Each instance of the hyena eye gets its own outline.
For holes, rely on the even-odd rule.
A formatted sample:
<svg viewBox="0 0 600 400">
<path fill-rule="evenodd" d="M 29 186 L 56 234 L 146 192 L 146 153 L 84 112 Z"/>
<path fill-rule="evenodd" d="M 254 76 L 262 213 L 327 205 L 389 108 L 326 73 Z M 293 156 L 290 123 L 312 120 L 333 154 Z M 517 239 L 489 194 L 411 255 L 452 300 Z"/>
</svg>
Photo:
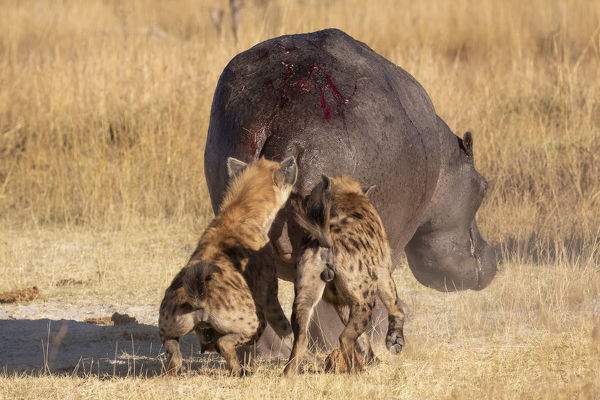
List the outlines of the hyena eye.
<svg viewBox="0 0 600 400">
<path fill-rule="evenodd" d="M 337 211 L 336 207 L 332 205 L 330 209 L 330 217 L 336 217 L 337 215 Z"/>
</svg>

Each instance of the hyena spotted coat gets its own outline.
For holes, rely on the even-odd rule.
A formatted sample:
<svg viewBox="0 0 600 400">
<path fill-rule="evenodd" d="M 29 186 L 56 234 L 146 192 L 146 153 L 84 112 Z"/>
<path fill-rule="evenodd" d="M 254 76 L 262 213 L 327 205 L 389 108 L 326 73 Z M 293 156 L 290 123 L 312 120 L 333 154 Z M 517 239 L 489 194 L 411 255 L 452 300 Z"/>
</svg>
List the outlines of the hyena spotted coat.
<svg viewBox="0 0 600 400">
<path fill-rule="evenodd" d="M 377 295 L 387 309 L 389 326 L 385 345 L 391 353 L 398 353 L 404 344 L 403 329 L 404 313 L 392 276 L 392 265 L 387 236 L 378 213 L 360 184 L 351 177 L 344 176 L 329 178 L 324 175 L 322 180 L 303 201 L 295 201 L 297 222 L 307 231 L 308 238 L 298 266 L 292 317 L 292 328 L 294 332 L 294 345 L 285 373 L 290 374 L 296 372 L 305 354 L 307 346 L 307 333 L 314 307 L 321 298 L 333 305 L 336 309 L 345 326 L 339 338 L 339 349 L 334 350 L 327 358 L 325 368 L 330 371 L 345 372 L 363 369 L 364 357 L 356 348 L 360 348 L 357 340 L 368 328 Z M 374 357 L 367 338 L 367 357 Z"/>
<path fill-rule="evenodd" d="M 287 201 L 297 176 L 297 167 L 294 157 L 289 157 L 281 163 L 260 159 L 248 165 L 233 158 L 228 159 L 228 171 L 232 179 L 218 215 L 211 222 L 200 239 L 196 249 L 187 264 L 177 275 L 167 289 L 160 307 L 159 332 L 168 356 L 167 371 L 177 373 L 183 363 L 179 345 L 179 337 L 195 330 L 201 343 L 215 347 L 225 359 L 233 375 L 239 375 L 245 372 L 238 359 L 235 348 L 254 342 L 263 332 L 266 320 L 281 338 L 291 333 L 290 325 L 281 308 L 277 295 L 278 287 L 275 269 L 255 259 L 257 252 L 269 243 L 268 232 L 277 213 Z"/>
</svg>

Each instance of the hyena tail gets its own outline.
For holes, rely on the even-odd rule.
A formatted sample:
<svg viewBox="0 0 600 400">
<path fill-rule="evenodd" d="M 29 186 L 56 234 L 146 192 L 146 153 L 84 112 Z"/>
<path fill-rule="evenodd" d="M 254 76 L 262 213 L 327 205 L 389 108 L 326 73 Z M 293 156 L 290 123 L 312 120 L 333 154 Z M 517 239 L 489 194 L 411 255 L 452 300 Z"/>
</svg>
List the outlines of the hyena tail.
<svg viewBox="0 0 600 400">
<path fill-rule="evenodd" d="M 398 296 L 396 286 L 391 274 L 391 270 L 387 268 L 387 272 L 381 274 L 378 284 L 379 297 L 388 311 L 388 329 L 386 337 L 386 346 L 389 351 L 394 354 L 398 354 L 402 349 L 405 344 L 403 330 L 405 315 L 403 303 Z"/>
<path fill-rule="evenodd" d="M 332 241 L 330 233 L 330 224 L 332 196 L 330 179 L 323 174 L 322 181 L 315 188 L 311 194 L 302 200 L 300 197 L 294 197 L 291 202 L 294 209 L 294 216 L 296 221 L 311 239 L 318 241 L 321 247 L 332 248 Z"/>
</svg>

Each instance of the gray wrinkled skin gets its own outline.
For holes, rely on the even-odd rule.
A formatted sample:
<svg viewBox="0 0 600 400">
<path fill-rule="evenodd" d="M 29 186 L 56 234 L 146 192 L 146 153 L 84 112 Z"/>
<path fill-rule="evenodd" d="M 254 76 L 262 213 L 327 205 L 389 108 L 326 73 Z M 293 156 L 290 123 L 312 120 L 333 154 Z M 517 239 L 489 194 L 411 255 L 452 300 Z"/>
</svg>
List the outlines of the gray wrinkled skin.
<svg viewBox="0 0 600 400">
<path fill-rule="evenodd" d="M 475 221 L 475 214 L 484 196 L 487 183 L 474 168 L 471 136 L 463 140 L 456 136 L 437 115 L 427 94 L 420 84 L 408 73 L 341 31 L 330 29 L 313 33 L 285 36 L 265 41 L 236 56 L 223 71 L 215 92 L 205 153 L 205 173 L 213 208 L 217 210 L 227 183 L 226 159 L 231 156 L 247 162 L 262 156 L 279 161 L 291 154 L 298 158 L 299 172 L 296 188 L 299 195 L 306 196 L 323 175 L 352 175 L 364 185 L 375 185 L 371 198 L 384 221 L 395 261 L 405 250 L 411 270 L 418 281 L 424 285 L 442 291 L 482 289 L 491 282 L 496 272 L 496 259 L 493 251 L 480 234 Z M 280 213 L 271 231 L 271 238 L 279 255 L 293 262 L 297 258 L 302 236 L 287 207 Z M 317 342 L 327 347 L 327 343 L 336 343 L 341 327 L 337 315 L 331 307 L 322 303 L 317 308 L 321 329 L 312 329 Z M 278 271 L 280 278 L 293 280 L 293 268 L 279 262 Z M 280 347 L 265 339 L 263 346 Z"/>
</svg>

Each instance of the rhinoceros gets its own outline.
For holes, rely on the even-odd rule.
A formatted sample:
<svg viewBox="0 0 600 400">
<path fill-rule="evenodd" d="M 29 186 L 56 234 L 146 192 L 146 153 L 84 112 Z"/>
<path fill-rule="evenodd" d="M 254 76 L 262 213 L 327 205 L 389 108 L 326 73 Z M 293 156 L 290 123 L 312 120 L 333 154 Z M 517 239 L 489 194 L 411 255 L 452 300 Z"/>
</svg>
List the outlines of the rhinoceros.
<svg viewBox="0 0 600 400">
<path fill-rule="evenodd" d="M 462 138 L 455 135 L 437 114 L 426 91 L 410 74 L 342 31 L 334 28 L 311 33 L 281 36 L 260 43 L 234 57 L 222 72 L 214 94 L 204 157 L 205 174 L 213 209 L 217 211 L 227 184 L 227 158 L 232 157 L 248 162 L 261 157 L 280 161 L 291 154 L 297 158 L 299 172 L 295 190 L 298 196 L 306 196 L 323 175 L 351 175 L 367 186 L 375 185 L 370 196 L 384 221 L 394 258 L 397 262 L 404 251 L 412 274 L 421 284 L 442 291 L 486 288 L 496 274 L 496 258 L 492 247 L 483 239 L 474 218 L 486 191 L 487 183 L 474 167 L 472 135 L 468 133 Z M 278 215 L 270 233 L 271 243 L 262 260 L 275 263 L 280 278 L 292 281 L 295 275 L 294 266 L 301 250 L 303 232 L 294 221 L 292 207 L 286 207 Z M 317 306 L 311 331 L 314 341 L 325 347 L 336 343 L 342 326 L 334 310 L 323 302 Z M 278 348 L 272 332 L 267 331 L 258 349 Z"/>
</svg>

